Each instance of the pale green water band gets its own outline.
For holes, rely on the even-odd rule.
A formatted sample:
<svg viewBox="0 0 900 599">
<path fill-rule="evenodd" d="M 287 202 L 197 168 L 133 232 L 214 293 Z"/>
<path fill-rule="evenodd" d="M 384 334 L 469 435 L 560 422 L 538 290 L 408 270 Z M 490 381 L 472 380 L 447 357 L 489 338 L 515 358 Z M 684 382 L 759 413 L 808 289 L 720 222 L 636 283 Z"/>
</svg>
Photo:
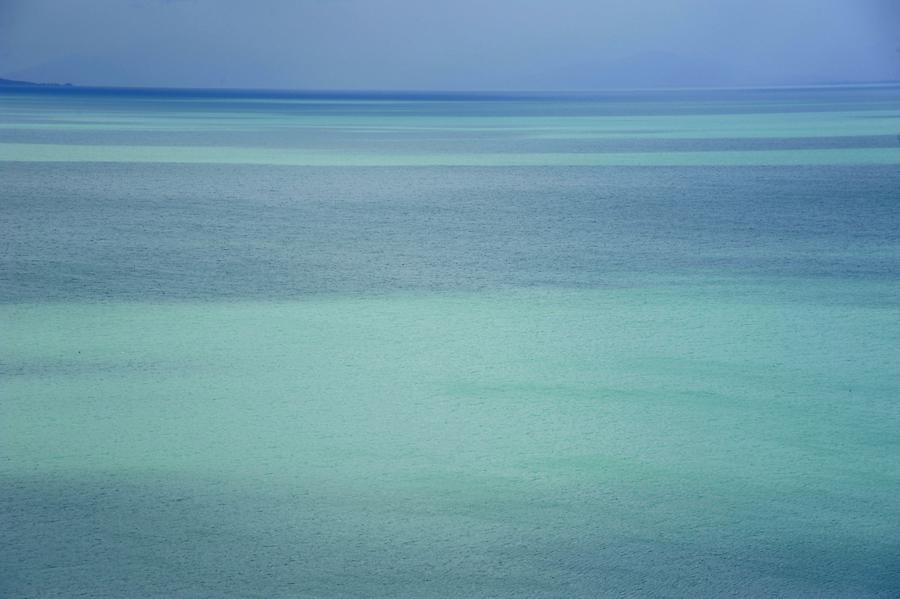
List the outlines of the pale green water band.
<svg viewBox="0 0 900 599">
<path fill-rule="evenodd" d="M 715 139 L 808 138 L 894 135 L 900 131 L 900 115 L 895 111 L 831 111 L 827 112 L 714 115 L 641 116 L 513 117 L 432 116 L 401 117 L 338 115 L 326 117 L 307 115 L 276 116 L 228 111 L 208 113 L 176 112 L 167 117 L 129 114 L 115 116 L 101 112 L 53 113 L 51 122 L 31 122 L 29 111 L 0 110 L 0 130 L 127 131 L 229 131 L 325 128 L 332 130 L 382 132 L 477 132 L 520 135 L 542 139 Z"/>
<path fill-rule="evenodd" d="M 623 166 L 791 166 L 814 165 L 881 165 L 900 164 L 900 148 L 864 148 L 667 152 L 593 153 L 440 153 L 422 154 L 350 153 L 328 150 L 305 151 L 301 150 L 262 148 L 171 146 L 115 146 L 60 144 L 30 144 L 4 143 L 0 146 L 0 161 L 25 162 L 92 162 L 228 164 L 313 166 Z"/>
</svg>

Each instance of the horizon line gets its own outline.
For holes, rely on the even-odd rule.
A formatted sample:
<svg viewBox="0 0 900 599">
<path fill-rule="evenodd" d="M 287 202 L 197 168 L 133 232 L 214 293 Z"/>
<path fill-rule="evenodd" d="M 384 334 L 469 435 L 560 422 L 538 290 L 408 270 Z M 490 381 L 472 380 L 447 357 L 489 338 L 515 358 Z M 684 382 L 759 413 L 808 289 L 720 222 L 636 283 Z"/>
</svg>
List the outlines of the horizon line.
<svg viewBox="0 0 900 599">
<path fill-rule="evenodd" d="M 681 86 L 631 87 L 534 89 L 436 89 L 392 88 L 303 88 L 281 87 L 219 87 L 151 85 L 103 85 L 49 82 L 42 82 L 8 79 L 0 77 L 0 81 L 10 81 L 10 85 L 0 85 L 0 90 L 15 87 L 26 88 L 63 89 L 140 90 L 217 92 L 264 92 L 322 94 L 434 94 L 443 95 L 466 94 L 581 94 L 635 92 L 724 91 L 780 90 L 802 89 L 886 87 L 900 86 L 900 79 L 890 80 L 809 83 L 718 86 L 691 85 Z"/>
</svg>

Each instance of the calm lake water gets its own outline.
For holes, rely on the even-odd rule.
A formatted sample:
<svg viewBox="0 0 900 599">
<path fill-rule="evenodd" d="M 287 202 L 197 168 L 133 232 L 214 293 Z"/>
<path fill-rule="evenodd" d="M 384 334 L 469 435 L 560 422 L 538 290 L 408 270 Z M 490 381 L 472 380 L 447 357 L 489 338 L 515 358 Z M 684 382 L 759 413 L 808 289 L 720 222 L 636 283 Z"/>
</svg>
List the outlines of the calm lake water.
<svg viewBox="0 0 900 599">
<path fill-rule="evenodd" d="M 0 93 L 0 597 L 698 597 L 898 597 L 900 589 L 900 87 L 500 96 L 12 89 Z"/>
</svg>

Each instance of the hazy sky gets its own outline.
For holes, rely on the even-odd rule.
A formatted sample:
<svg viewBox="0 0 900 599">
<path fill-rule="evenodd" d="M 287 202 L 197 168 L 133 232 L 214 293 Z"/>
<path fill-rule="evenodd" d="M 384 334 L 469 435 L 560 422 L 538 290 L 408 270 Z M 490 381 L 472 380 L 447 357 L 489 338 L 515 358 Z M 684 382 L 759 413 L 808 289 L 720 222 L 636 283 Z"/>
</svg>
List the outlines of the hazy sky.
<svg viewBox="0 0 900 599">
<path fill-rule="evenodd" d="M 632 87 L 777 85 L 900 79 L 900 0 L 241 0 L 0 0 L 0 77 L 93 85 L 339 89 L 490 89 L 494 90 L 593 89 Z"/>
</svg>

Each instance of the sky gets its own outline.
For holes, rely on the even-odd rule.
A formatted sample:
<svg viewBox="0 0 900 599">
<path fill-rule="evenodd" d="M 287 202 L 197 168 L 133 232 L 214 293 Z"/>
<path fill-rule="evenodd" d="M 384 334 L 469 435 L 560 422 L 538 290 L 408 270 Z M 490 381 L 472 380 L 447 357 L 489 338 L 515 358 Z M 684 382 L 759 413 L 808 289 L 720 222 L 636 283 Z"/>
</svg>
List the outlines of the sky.
<svg viewBox="0 0 900 599">
<path fill-rule="evenodd" d="M 0 78 L 106 86 L 192 87 L 347 90 L 594 90 L 632 88 L 764 86 L 900 80 L 900 0 L 232 0 L 0 0 Z"/>
</svg>

